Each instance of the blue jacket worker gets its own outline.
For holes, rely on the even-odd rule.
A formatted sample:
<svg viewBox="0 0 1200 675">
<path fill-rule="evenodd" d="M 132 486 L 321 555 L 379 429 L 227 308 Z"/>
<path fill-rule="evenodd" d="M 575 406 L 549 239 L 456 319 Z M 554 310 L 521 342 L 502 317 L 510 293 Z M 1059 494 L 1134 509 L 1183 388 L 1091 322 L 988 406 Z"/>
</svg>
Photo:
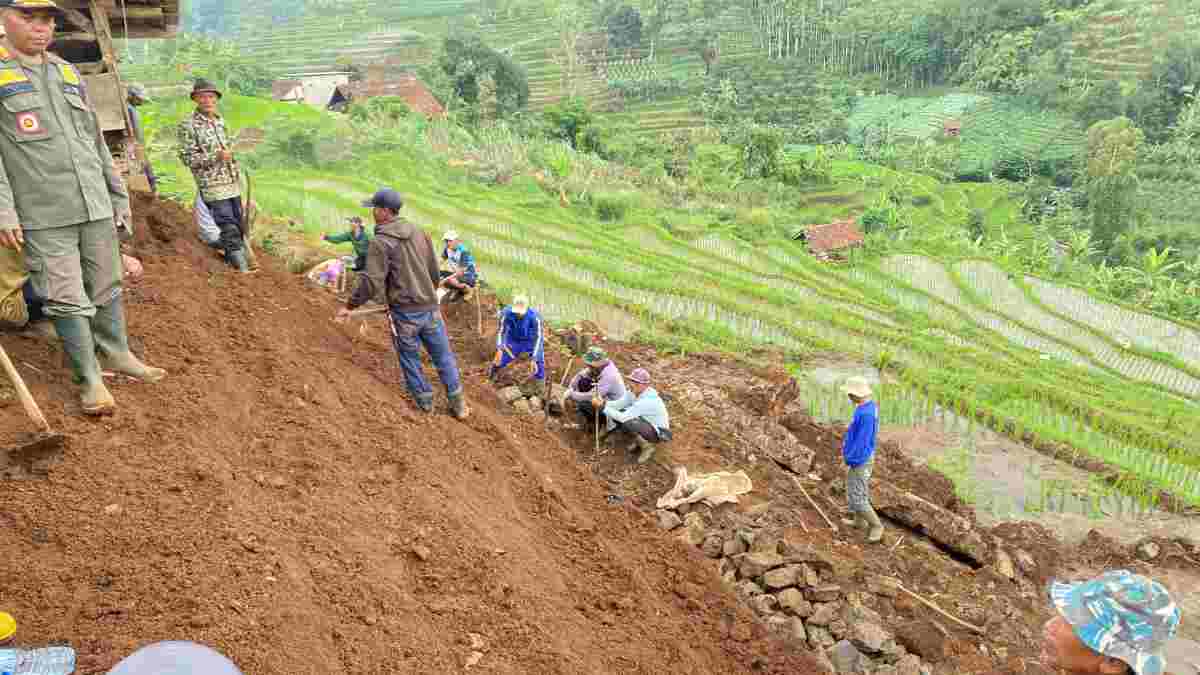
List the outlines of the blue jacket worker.
<svg viewBox="0 0 1200 675">
<path fill-rule="evenodd" d="M 633 371 L 630 376 L 631 388 L 636 398 L 631 402 L 626 401 L 611 402 L 605 405 L 604 413 L 607 419 L 607 435 L 615 430 L 632 435 L 635 441 L 627 450 L 640 450 L 637 462 L 642 465 L 653 457 L 656 444 L 670 440 L 671 436 L 668 411 L 662 399 L 654 388 L 650 386 L 651 380 L 649 372 L 641 367 Z"/>
<path fill-rule="evenodd" d="M 450 230 L 443 234 L 444 246 L 442 258 L 448 265 L 450 269 L 440 271 L 440 286 L 447 290 L 446 303 L 461 299 L 465 301 L 472 299 L 478 279 L 477 269 L 473 256 L 456 231 Z"/>
<path fill-rule="evenodd" d="M 497 339 L 497 351 L 492 365 L 487 376 L 491 379 L 501 370 L 523 355 L 528 355 L 531 361 L 530 372 L 536 381 L 545 381 L 544 342 L 541 319 L 538 313 L 530 307 L 528 297 L 524 295 L 516 295 L 511 306 L 503 310 Z"/>
<path fill-rule="evenodd" d="M 873 466 L 878 429 L 878 405 L 872 398 L 872 389 L 864 377 L 851 377 L 843 388 L 855 408 L 853 419 L 844 437 L 843 456 L 848 469 L 847 484 L 847 497 L 851 518 L 842 519 L 846 525 L 860 529 L 869 528 L 868 541 L 874 544 L 882 540 L 883 527 L 870 502 L 869 483 Z"/>
</svg>

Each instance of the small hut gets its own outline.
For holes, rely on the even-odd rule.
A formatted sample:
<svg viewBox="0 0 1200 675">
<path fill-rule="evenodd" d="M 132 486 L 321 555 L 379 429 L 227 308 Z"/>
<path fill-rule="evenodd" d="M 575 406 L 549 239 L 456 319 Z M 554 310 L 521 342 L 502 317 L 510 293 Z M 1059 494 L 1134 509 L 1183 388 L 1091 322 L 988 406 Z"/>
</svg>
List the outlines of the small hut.
<svg viewBox="0 0 1200 675">
<path fill-rule="evenodd" d="M 390 75 L 371 72 L 364 81 L 346 83 L 337 87 L 330 98 L 327 107 L 336 111 L 344 110 L 350 102 L 385 96 L 399 97 L 405 101 L 411 109 L 428 117 L 439 117 L 445 114 L 445 110 L 420 79 L 411 73 L 402 73 Z"/>
<path fill-rule="evenodd" d="M 864 237 L 853 219 L 848 219 L 825 224 L 808 226 L 798 229 L 793 238 L 805 242 L 810 253 L 821 260 L 842 259 L 845 251 L 863 244 Z"/>
<path fill-rule="evenodd" d="M 272 97 L 275 101 L 300 103 L 304 102 L 304 86 L 302 81 L 297 79 L 282 79 L 272 82 Z"/>
</svg>

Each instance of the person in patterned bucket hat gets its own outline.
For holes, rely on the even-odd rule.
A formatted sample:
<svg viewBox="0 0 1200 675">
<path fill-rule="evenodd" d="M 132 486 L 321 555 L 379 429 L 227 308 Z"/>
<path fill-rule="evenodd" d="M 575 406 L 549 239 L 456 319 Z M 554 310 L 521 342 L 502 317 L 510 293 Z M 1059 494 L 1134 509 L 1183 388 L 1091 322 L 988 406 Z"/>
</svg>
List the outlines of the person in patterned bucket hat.
<svg viewBox="0 0 1200 675">
<path fill-rule="evenodd" d="M 1165 643 L 1175 635 L 1181 619 L 1181 612 L 1163 585 L 1125 570 L 1109 571 L 1095 579 L 1080 583 L 1052 583 L 1048 592 L 1058 614 L 1045 625 L 1041 659 L 1044 665 L 1062 669 L 1070 673 L 1094 675 L 1164 675 L 1166 665 L 1162 652 Z"/>
</svg>

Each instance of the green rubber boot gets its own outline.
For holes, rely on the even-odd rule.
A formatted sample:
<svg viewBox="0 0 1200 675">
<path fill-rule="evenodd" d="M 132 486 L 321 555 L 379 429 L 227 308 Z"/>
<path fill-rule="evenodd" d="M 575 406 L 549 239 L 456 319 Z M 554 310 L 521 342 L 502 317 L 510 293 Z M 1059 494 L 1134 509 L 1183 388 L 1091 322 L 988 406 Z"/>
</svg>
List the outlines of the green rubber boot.
<svg viewBox="0 0 1200 675">
<path fill-rule="evenodd" d="M 877 514 L 872 507 L 868 506 L 866 510 L 862 514 L 870 528 L 867 539 L 869 543 L 879 543 L 882 539 L 884 528 Z"/>
<path fill-rule="evenodd" d="M 463 395 L 460 391 L 458 394 L 452 394 L 448 396 L 451 415 L 455 418 L 461 420 L 465 419 L 469 416 L 470 412 L 469 408 L 466 403 Z"/>
<path fill-rule="evenodd" d="M 116 406 L 115 401 L 103 382 L 100 367 L 96 357 L 95 346 L 89 317 L 55 317 L 53 321 L 55 330 L 60 337 L 74 376 L 75 382 L 81 385 L 80 398 L 82 409 L 85 415 L 96 416 L 110 415 L 115 412 Z"/>
<path fill-rule="evenodd" d="M 129 350 L 122 298 L 119 296 L 103 307 L 98 307 L 91 323 L 95 344 L 102 358 L 102 364 L 106 369 L 135 378 L 148 383 L 156 383 L 164 379 L 167 374 L 165 370 L 148 366 L 141 361 Z"/>
</svg>

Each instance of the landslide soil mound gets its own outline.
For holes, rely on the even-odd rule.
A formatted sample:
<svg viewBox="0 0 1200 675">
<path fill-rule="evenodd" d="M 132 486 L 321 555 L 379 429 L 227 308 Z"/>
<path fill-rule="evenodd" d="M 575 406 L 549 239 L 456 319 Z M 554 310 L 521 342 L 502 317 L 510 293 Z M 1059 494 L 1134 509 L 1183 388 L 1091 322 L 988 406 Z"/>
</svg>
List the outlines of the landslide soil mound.
<svg viewBox="0 0 1200 675">
<path fill-rule="evenodd" d="M 6 335 L 3 339 L 53 426 L 71 437 L 61 455 L 37 458 L 28 468 L 41 475 L 0 482 L 0 552 L 0 608 L 18 617 L 20 644 L 71 643 L 97 662 L 112 661 L 145 643 L 182 638 L 212 644 L 232 657 L 248 675 L 311 673 L 438 673 L 473 668 L 503 673 L 815 672 L 808 657 L 772 643 L 697 552 L 655 531 L 651 518 L 626 504 L 612 502 L 571 450 L 538 425 L 518 424 L 496 412 L 494 395 L 480 377 L 484 364 L 468 355 L 478 344 L 460 348 L 473 415 L 463 423 L 444 415 L 420 416 L 403 393 L 396 361 L 385 339 L 331 323 L 333 303 L 264 255 L 257 275 L 234 275 L 191 235 L 190 213 L 169 203 L 141 202 L 134 253 L 144 261 L 146 278 L 126 287 L 134 349 L 171 374 L 156 387 L 118 379 L 111 386 L 121 408 L 115 417 L 96 421 L 81 417 L 56 344 Z M 32 428 L 17 405 L 0 406 L 0 446 Z"/>
</svg>

